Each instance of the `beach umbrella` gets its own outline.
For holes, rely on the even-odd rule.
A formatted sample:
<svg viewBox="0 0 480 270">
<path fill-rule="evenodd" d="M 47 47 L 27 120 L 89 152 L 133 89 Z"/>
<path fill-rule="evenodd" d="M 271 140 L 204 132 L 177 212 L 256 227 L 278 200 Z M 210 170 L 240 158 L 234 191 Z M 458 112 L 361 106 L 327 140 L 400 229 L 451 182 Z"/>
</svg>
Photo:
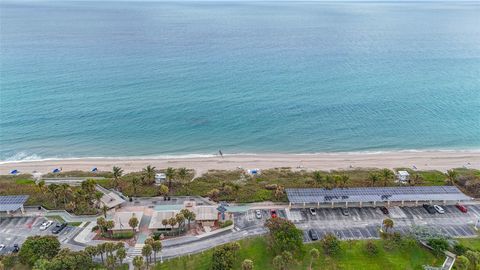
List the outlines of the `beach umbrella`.
<svg viewBox="0 0 480 270">
<path fill-rule="evenodd" d="M 12 173 L 14 175 L 19 173 L 20 172 L 16 169 L 15 169 L 11 171 L 11 175 Z"/>
<path fill-rule="evenodd" d="M 56 168 L 53 170 L 53 173 L 59 173 L 60 171 L 60 169 Z"/>
<path fill-rule="evenodd" d="M 97 172 L 99 170 L 95 167 L 90 171 L 95 172 Z"/>
</svg>

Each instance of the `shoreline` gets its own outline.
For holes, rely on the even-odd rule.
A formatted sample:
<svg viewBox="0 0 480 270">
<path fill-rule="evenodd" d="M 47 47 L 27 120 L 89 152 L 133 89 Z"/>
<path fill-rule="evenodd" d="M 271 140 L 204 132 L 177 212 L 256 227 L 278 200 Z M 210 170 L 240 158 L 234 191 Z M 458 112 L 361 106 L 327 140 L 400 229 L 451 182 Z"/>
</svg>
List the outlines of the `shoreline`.
<svg viewBox="0 0 480 270">
<path fill-rule="evenodd" d="M 480 169 L 480 150 L 403 150 L 399 151 L 317 153 L 311 154 L 227 154 L 222 157 L 215 155 L 192 155 L 140 157 L 99 157 L 34 160 L 10 161 L 1 161 L 0 166 L 0 174 L 9 174 L 11 170 L 16 169 L 23 173 L 47 173 L 56 168 L 60 168 L 64 171 L 80 170 L 89 171 L 95 167 L 100 171 L 110 171 L 114 165 L 121 167 L 125 173 L 139 171 L 148 165 L 154 166 L 158 169 L 163 169 L 169 167 L 179 168 L 184 167 L 195 170 L 197 176 L 209 170 L 232 170 L 240 168 L 247 169 L 265 169 L 283 167 L 290 167 L 294 169 L 319 170 L 331 170 L 361 168 L 397 168 L 401 167 L 410 168 L 414 166 L 419 170 L 434 170 L 445 171 L 452 168 L 459 168 L 464 167 L 474 169 Z"/>
</svg>

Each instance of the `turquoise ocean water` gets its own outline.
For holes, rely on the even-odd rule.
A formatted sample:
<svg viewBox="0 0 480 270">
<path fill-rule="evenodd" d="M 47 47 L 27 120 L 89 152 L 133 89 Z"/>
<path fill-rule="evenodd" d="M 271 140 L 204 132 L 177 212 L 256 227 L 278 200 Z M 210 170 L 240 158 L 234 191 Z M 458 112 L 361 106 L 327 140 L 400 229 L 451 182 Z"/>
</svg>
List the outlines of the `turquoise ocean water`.
<svg viewBox="0 0 480 270">
<path fill-rule="evenodd" d="M 225 153 L 302 153 L 348 151 L 373 151 L 419 149 L 480 149 L 480 3 L 471 2 L 221 2 L 9 1 L 0 0 L 0 161 L 58 157 L 131 156 L 182 154 L 211 154 L 221 149 Z"/>
</svg>

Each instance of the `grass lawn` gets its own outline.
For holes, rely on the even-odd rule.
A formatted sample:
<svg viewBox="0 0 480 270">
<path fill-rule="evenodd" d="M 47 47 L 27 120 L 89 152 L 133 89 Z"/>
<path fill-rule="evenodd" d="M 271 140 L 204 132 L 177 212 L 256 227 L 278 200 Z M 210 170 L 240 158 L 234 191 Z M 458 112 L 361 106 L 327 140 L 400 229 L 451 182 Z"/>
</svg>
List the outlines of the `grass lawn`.
<svg viewBox="0 0 480 270">
<path fill-rule="evenodd" d="M 16 179 L 15 182 L 15 184 L 22 185 L 26 185 L 35 184 L 35 181 L 31 179 Z"/>
<path fill-rule="evenodd" d="M 457 239 L 459 243 L 470 249 L 480 251 L 480 238 L 476 237 L 478 238 L 467 238 Z"/>
<path fill-rule="evenodd" d="M 332 269 L 376 269 L 380 270 L 391 269 L 422 269 L 422 265 L 431 265 L 438 266 L 442 264 L 444 258 L 437 258 L 427 250 L 415 244 L 407 247 L 395 248 L 387 252 L 383 247 L 383 240 L 377 240 L 373 242 L 379 247 L 379 253 L 373 256 L 366 253 L 364 247 L 366 241 L 342 241 L 343 252 L 337 256 L 331 257 L 323 255 L 320 243 L 311 244 L 305 245 L 306 255 L 302 258 L 296 257 L 297 262 L 288 270 L 301 270 L 308 269 L 310 259 L 308 252 L 311 248 L 315 247 L 321 252 L 321 256 L 313 265 L 313 269 L 323 269 L 327 270 Z M 274 269 L 271 263 L 273 259 L 274 255 L 270 250 L 264 237 L 258 237 L 240 241 L 241 248 L 236 259 L 234 269 L 241 269 L 241 262 L 247 258 L 253 260 L 255 269 Z M 157 265 L 155 269 L 159 270 L 170 269 L 194 269 L 198 270 L 205 269 L 211 269 L 211 262 L 212 250 L 187 257 L 178 258 L 165 262 L 161 265 Z"/>
</svg>

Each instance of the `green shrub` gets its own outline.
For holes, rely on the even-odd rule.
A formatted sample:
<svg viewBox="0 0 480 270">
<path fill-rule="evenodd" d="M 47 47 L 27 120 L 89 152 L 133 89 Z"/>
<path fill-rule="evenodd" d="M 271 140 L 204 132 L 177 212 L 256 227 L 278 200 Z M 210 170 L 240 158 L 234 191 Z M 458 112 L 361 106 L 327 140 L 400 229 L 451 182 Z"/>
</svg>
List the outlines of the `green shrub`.
<svg viewBox="0 0 480 270">
<path fill-rule="evenodd" d="M 232 220 L 228 220 L 224 222 L 219 222 L 220 229 L 221 228 L 223 228 L 233 225 L 233 221 Z"/>
<path fill-rule="evenodd" d="M 374 255 L 378 254 L 378 248 L 375 244 L 375 243 L 371 241 L 367 241 L 365 245 L 365 250 L 367 253 L 368 254 L 373 256 Z"/>
<path fill-rule="evenodd" d="M 103 233 L 102 236 L 106 238 L 115 239 L 129 239 L 134 237 L 134 235 L 133 231 L 126 231 L 124 232 L 120 232 L 114 233 L 111 235 L 107 233 Z"/>
</svg>

